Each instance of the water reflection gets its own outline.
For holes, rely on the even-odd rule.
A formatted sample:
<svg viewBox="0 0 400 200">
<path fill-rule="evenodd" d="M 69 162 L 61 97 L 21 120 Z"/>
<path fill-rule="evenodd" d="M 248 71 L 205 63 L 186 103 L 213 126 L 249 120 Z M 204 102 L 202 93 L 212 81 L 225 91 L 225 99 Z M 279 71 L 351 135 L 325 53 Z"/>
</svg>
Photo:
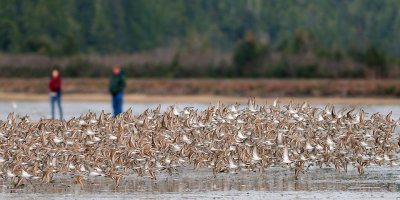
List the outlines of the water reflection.
<svg viewBox="0 0 400 200">
<path fill-rule="evenodd" d="M 123 179 L 119 188 L 115 190 L 113 181 L 111 179 L 102 177 L 89 179 L 85 181 L 85 188 L 81 189 L 79 184 L 74 184 L 70 177 L 56 177 L 54 183 L 44 184 L 29 183 L 23 188 L 16 189 L 12 186 L 4 182 L 0 182 L 0 193 L 18 193 L 22 194 L 26 193 L 47 194 L 71 194 L 75 195 L 90 194 L 114 194 L 118 195 L 125 194 L 164 194 L 171 193 L 184 194 L 189 193 L 200 194 L 204 192 L 223 191 L 328 191 L 351 191 L 374 192 L 400 192 L 400 183 L 398 179 L 400 172 L 394 168 L 388 167 L 372 167 L 367 169 L 365 175 L 359 176 L 355 169 L 351 169 L 347 174 L 343 173 L 337 174 L 333 168 L 315 168 L 299 176 L 298 180 L 294 179 L 293 173 L 286 169 L 276 168 L 270 168 L 260 177 L 257 172 L 242 173 L 240 174 L 219 174 L 217 178 L 213 178 L 211 170 L 203 169 L 197 172 L 194 171 L 189 167 L 179 169 L 179 174 L 170 175 L 159 174 L 157 180 L 153 180 L 148 177 L 139 177 L 132 175 Z"/>
</svg>

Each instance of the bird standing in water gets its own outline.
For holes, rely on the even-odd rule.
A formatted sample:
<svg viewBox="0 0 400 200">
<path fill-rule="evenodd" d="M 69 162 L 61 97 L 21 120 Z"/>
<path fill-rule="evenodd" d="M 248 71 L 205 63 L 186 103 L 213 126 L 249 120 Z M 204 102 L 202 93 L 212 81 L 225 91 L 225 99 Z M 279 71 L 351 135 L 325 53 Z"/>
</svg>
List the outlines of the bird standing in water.
<svg viewBox="0 0 400 200">
<path fill-rule="evenodd" d="M 166 172 L 170 174 L 176 173 L 180 167 L 192 165 L 194 169 L 209 168 L 215 176 L 224 172 L 240 173 L 258 170 L 261 175 L 265 168 L 274 166 L 287 168 L 293 171 L 296 178 L 311 166 L 334 166 L 339 173 L 341 168 L 346 172 L 349 164 L 358 169 L 361 176 L 366 168 L 372 165 L 398 165 L 399 135 L 394 133 L 400 121 L 391 119 L 391 113 L 385 116 L 378 113 L 372 114 L 368 120 L 363 110 L 358 111 L 342 109 L 337 115 L 332 105 L 328 105 L 323 109 L 310 107 L 307 103 L 296 105 L 291 102 L 282 108 L 278 99 L 271 105 L 256 105 L 254 99 L 250 99 L 247 108 L 240 108 L 237 104 L 225 106 L 221 102 L 203 111 L 198 111 L 188 107 L 180 111 L 175 104 L 161 114 L 160 106 L 153 110 L 149 109 L 138 115 L 132 115 L 131 109 L 121 113 L 115 118 L 103 112 L 99 115 L 89 112 L 85 115 L 65 121 L 42 119 L 38 122 L 30 122 L 26 116 L 20 118 L 11 112 L 6 121 L 0 121 L 0 173 L 5 180 L 20 185 L 26 180 L 30 182 L 40 180 L 44 183 L 51 182 L 55 174 L 65 174 L 75 178 L 75 182 L 83 188 L 88 177 L 108 177 L 114 181 L 115 187 L 119 186 L 124 175 L 135 174 L 156 179 L 158 173 Z"/>
</svg>

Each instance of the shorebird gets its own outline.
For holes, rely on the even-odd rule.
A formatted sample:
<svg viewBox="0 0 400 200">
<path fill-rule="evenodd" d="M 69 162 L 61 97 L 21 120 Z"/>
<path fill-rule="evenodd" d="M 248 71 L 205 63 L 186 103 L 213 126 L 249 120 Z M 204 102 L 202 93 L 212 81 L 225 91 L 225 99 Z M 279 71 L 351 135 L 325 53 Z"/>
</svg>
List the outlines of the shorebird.
<svg viewBox="0 0 400 200">
<path fill-rule="evenodd" d="M 370 116 L 362 110 L 342 109 L 337 113 L 333 105 L 327 105 L 323 109 L 310 106 L 307 102 L 300 104 L 291 103 L 282 106 L 277 98 L 272 105 L 266 104 L 259 106 L 252 97 L 245 108 L 237 104 L 225 105 L 220 102 L 202 111 L 194 110 L 191 106 L 179 110 L 176 104 L 162 113 L 160 106 L 153 110 L 149 109 L 138 115 L 133 115 L 131 109 L 114 118 L 102 112 L 98 116 L 90 111 L 85 115 L 65 121 L 42 119 L 37 122 L 30 122 L 28 116 L 20 117 L 11 112 L 5 121 L 0 121 L 0 173 L 5 180 L 20 186 L 24 180 L 35 181 L 40 179 L 42 183 L 48 183 L 52 181 L 54 174 L 65 174 L 75 178 L 74 183 L 80 184 L 83 189 L 86 177 L 108 177 L 114 181 L 116 189 L 120 184 L 120 180 L 126 175 L 135 174 L 156 179 L 159 173 L 167 173 L 171 175 L 179 171 L 179 167 L 193 165 L 193 169 L 210 168 L 214 176 L 224 172 L 248 172 L 258 170 L 261 175 L 266 167 L 281 166 L 293 171 L 296 178 L 311 166 L 334 166 L 339 173 L 341 168 L 346 172 L 349 164 L 357 168 L 360 175 L 364 173 L 365 168 L 372 165 L 397 165 L 400 141 L 399 133 L 395 130 L 400 124 L 400 119 L 394 120 L 391 113 L 384 115 L 377 113 Z"/>
</svg>

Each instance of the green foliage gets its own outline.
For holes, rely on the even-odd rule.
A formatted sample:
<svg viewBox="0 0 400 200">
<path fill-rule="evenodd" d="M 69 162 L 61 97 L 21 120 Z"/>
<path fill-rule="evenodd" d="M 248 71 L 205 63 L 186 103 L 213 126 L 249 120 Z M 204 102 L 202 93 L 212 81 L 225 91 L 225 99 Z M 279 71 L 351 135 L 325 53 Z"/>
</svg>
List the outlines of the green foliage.
<svg viewBox="0 0 400 200">
<path fill-rule="evenodd" d="M 257 76 L 257 72 L 261 66 L 259 61 L 268 56 L 268 47 L 260 43 L 255 40 L 253 35 L 249 32 L 245 40 L 239 42 L 236 47 L 233 53 L 233 61 L 236 71 L 237 76 L 247 76 L 245 77 Z"/>
<path fill-rule="evenodd" d="M 348 50 L 348 56 L 352 59 L 359 62 L 365 62 L 366 58 L 365 52 L 363 50 L 356 48 L 353 46 L 351 46 Z"/>
<path fill-rule="evenodd" d="M 0 51 L 9 52 L 15 51 L 16 45 L 16 38 L 18 38 L 19 31 L 17 25 L 12 20 L 4 19 L 0 19 Z"/>
<path fill-rule="evenodd" d="M 3 0 L 0 7 L 0 50 L 4 52 L 36 52 L 42 47 L 36 47 L 41 37 L 45 37 L 48 43 L 54 44 L 53 50 L 63 53 L 62 42 L 72 33 L 82 53 L 113 53 L 118 49 L 124 52 L 133 52 L 151 49 L 162 46 L 178 46 L 191 35 L 196 34 L 209 43 L 209 48 L 231 51 L 235 46 L 236 42 L 244 37 L 248 29 L 260 36 L 266 36 L 271 46 L 282 46 L 281 51 L 288 51 L 292 53 L 299 53 L 309 49 L 307 38 L 302 34 L 298 34 L 290 41 L 286 38 L 298 30 L 312 34 L 311 40 L 330 50 L 333 44 L 344 47 L 352 43 L 356 48 L 363 49 L 374 40 L 378 48 L 397 56 L 400 52 L 400 46 L 399 30 L 394 27 L 400 26 L 400 15 L 397 14 L 400 7 L 400 1 L 354 0 L 343 1 L 331 0 L 323 1 L 319 0 L 299 1 L 288 0 L 270 1 L 253 1 L 249 5 L 248 0 L 197 0 L 193 1 L 133 0 L 72 0 L 68 1 L 58 0 L 47 1 L 43 0 Z"/>
<path fill-rule="evenodd" d="M 374 45 L 371 45 L 366 51 L 365 55 L 366 59 L 366 62 L 368 66 L 372 68 L 376 68 L 382 66 L 384 66 L 386 63 L 384 56 L 385 55 L 382 55 Z"/>
<path fill-rule="evenodd" d="M 297 77 L 306 78 L 313 78 L 320 77 L 317 71 L 318 70 L 318 66 L 315 64 L 309 64 L 311 65 L 302 66 L 298 66 L 300 67 L 296 68 L 296 75 Z"/>
<path fill-rule="evenodd" d="M 108 76 L 108 67 L 98 63 L 91 63 L 79 55 L 94 54 L 133 53 L 159 48 L 181 49 L 182 53 L 196 50 L 216 52 L 232 53 L 232 64 L 219 63 L 208 66 L 181 66 L 179 51 L 171 62 L 157 65 L 135 66 L 128 64 L 124 70 L 127 76 L 138 77 L 301 77 L 305 78 L 318 77 L 365 77 L 364 67 L 382 77 L 389 76 L 387 69 L 400 63 L 397 57 L 400 53 L 400 29 L 394 27 L 400 27 L 400 1 L 354 0 L 341 1 L 335 0 L 312 0 L 304 1 L 282 0 L 277 1 L 221 0 L 166 1 L 162 0 L 66 0 L 3 0 L 0 7 L 0 53 L 36 53 L 52 57 L 56 56 L 79 57 L 63 68 L 65 75 L 73 77 L 84 76 L 91 77 Z M 31 66 L 23 66 L 13 69 L 8 66 L 0 66 L 1 76 L 39 76 L 48 66 L 42 66 L 36 70 Z M 356 63 L 356 68 L 326 71 L 320 60 L 338 64 L 351 62 Z M 298 57 L 315 54 L 317 59 L 301 64 L 293 63 L 290 59 L 286 60 L 285 56 L 295 55 Z M 268 62 L 274 53 L 285 58 L 280 61 Z"/>
<path fill-rule="evenodd" d="M 180 71 L 179 58 L 180 60 L 180 52 L 176 52 L 171 63 L 169 67 L 169 71 L 167 76 L 172 77 L 177 76 L 176 73 Z"/>
<path fill-rule="evenodd" d="M 78 53 L 79 53 L 79 45 L 77 41 L 75 36 L 70 32 L 68 33 L 67 33 L 62 43 L 61 51 L 60 53 L 61 55 L 65 55 L 69 56 L 74 55 Z"/>
<path fill-rule="evenodd" d="M 233 55 L 233 59 L 236 69 L 238 75 L 240 76 L 244 75 L 245 71 L 250 69 L 247 67 L 252 67 L 252 63 L 254 67 L 254 62 L 257 57 L 258 57 L 256 49 L 256 45 L 254 41 L 244 41 L 239 43 L 235 50 Z"/>
<path fill-rule="evenodd" d="M 337 61 L 343 60 L 342 59 L 344 56 L 343 52 L 339 49 L 337 49 L 333 51 L 333 59 Z"/>
<path fill-rule="evenodd" d="M 314 43 L 313 38 L 310 33 L 298 30 L 296 30 L 292 36 L 288 37 L 286 37 L 278 44 L 277 49 L 279 52 L 289 54 L 297 54 L 304 53 L 308 51 L 313 51 L 315 47 Z"/>
<path fill-rule="evenodd" d="M 268 77 L 285 78 L 289 77 L 289 64 L 284 59 L 277 64 L 268 69 L 267 73 L 266 71 L 266 76 Z"/>
<path fill-rule="evenodd" d="M 367 66 L 373 69 L 380 75 L 384 75 L 386 72 L 386 60 L 385 55 L 378 50 L 374 45 L 371 45 L 366 51 L 365 55 L 366 59 L 366 62 Z"/>
<path fill-rule="evenodd" d="M 328 50 L 330 49 L 325 48 L 321 47 L 323 48 L 319 48 L 315 53 L 317 57 L 322 58 L 327 58 L 331 60 L 339 61 L 343 59 L 345 55 L 340 49 Z"/>
<path fill-rule="evenodd" d="M 295 35 L 292 46 L 290 50 L 291 50 L 291 53 L 298 53 L 305 52 L 306 50 L 306 46 L 305 42 L 301 36 L 297 35 Z"/>
</svg>

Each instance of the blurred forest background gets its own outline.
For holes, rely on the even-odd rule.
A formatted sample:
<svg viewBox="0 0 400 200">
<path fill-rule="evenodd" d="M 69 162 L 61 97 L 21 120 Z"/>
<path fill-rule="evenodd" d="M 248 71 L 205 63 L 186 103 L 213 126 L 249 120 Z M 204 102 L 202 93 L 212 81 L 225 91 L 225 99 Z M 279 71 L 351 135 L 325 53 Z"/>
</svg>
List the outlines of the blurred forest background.
<svg viewBox="0 0 400 200">
<path fill-rule="evenodd" d="M 255 78 L 398 78 L 400 74 L 400 1 L 392 0 L 225 0 L 93 0 L 0 0 L 0 77 L 48 77 L 50 69 L 56 66 L 60 68 L 64 77 L 108 77 L 110 73 L 109 68 L 116 64 L 121 65 L 127 77 L 176 78 L 230 78 L 234 77 Z"/>
</svg>

